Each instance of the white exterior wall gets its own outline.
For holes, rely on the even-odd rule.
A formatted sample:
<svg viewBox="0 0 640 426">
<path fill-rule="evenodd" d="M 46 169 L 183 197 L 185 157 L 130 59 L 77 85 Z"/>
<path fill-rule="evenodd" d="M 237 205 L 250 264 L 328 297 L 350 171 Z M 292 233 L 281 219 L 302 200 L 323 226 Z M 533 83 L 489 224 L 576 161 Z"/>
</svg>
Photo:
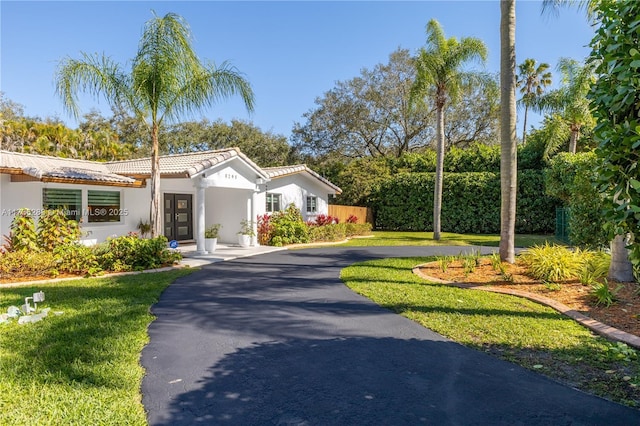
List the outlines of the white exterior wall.
<svg viewBox="0 0 640 426">
<path fill-rule="evenodd" d="M 259 186 L 256 193 L 256 172 L 240 160 L 233 160 L 218 168 L 214 167 L 192 178 L 163 178 L 159 187 L 163 198 L 165 193 L 192 194 L 193 230 L 194 240 L 198 237 L 197 185 L 203 185 L 205 197 L 205 227 L 215 223 L 221 223 L 219 241 L 226 243 L 236 243 L 241 220 L 245 219 L 256 221 L 258 216 L 266 212 L 266 192 L 281 194 L 282 210 L 292 203 L 301 211 L 304 220 L 313 220 L 317 214 L 328 214 L 328 187 L 306 173 L 298 173 L 274 179 Z M 43 206 L 42 188 L 78 189 L 82 190 L 82 207 L 84 214 L 81 228 L 85 234 L 85 239 L 101 242 L 112 236 L 125 234 L 138 231 L 137 226 L 140 221 L 149 222 L 150 197 L 150 184 L 143 188 L 124 188 L 109 186 L 31 182 L 11 182 L 11 175 L 0 174 L 0 231 L 2 235 L 9 235 L 10 226 L 16 211 L 21 208 L 28 208 L 36 212 Z M 100 223 L 89 223 L 87 213 L 87 190 L 120 191 L 122 216 L 120 222 Z M 317 196 L 317 212 L 309 215 L 306 210 L 306 196 Z"/>
<path fill-rule="evenodd" d="M 235 244 L 238 240 L 237 234 L 240 229 L 240 221 L 248 217 L 248 211 L 247 206 L 253 191 L 224 188 L 207 188 L 206 193 L 205 222 L 207 226 L 217 223 L 221 224 L 222 226 L 219 232 L 219 241 L 223 243 L 230 243 Z"/>
<path fill-rule="evenodd" d="M 11 182 L 11 176 L 2 174 L 0 178 L 0 196 L 2 200 L 0 214 L 0 232 L 4 235 L 9 235 L 11 223 L 17 210 L 21 208 L 27 208 L 33 211 L 37 216 L 43 205 L 43 188 L 73 189 L 82 191 L 82 204 L 83 214 L 81 228 L 84 234 L 84 238 L 90 240 L 94 239 L 100 242 L 113 235 L 123 235 L 131 231 L 137 231 L 137 225 L 140 219 L 149 217 L 150 193 L 148 188 L 124 188 L 109 186 L 65 184 L 36 182 Z M 119 191 L 121 195 L 121 206 L 122 214 L 120 222 L 100 223 L 89 223 L 87 213 L 87 190 Z"/>
<path fill-rule="evenodd" d="M 305 221 L 310 220 L 314 220 L 318 214 L 328 214 L 328 188 L 316 179 L 304 173 L 295 174 L 273 179 L 265 185 L 261 185 L 261 197 L 260 208 L 263 213 L 266 208 L 266 193 L 273 193 L 281 195 L 281 209 L 285 210 L 287 206 L 292 203 L 299 208 Z M 317 209 L 316 213 L 307 213 L 306 196 L 313 196 L 317 197 Z"/>
</svg>

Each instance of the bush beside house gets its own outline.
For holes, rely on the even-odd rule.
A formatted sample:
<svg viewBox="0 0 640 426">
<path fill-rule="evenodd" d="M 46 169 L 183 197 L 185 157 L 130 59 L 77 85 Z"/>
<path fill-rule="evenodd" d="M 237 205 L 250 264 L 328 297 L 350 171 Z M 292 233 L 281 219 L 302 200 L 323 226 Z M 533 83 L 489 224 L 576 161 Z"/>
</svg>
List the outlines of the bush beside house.
<svg viewBox="0 0 640 426">
<path fill-rule="evenodd" d="M 371 230 L 371 224 L 366 223 L 362 224 L 355 223 L 358 219 L 354 217 L 343 223 L 338 223 L 337 219 L 331 216 L 320 214 L 312 221 L 304 222 L 300 211 L 292 203 L 283 211 L 276 212 L 270 215 L 266 214 L 258 217 L 258 242 L 263 245 L 279 246 L 315 242 L 324 242 L 341 241 L 348 237 L 368 234 Z"/>
<path fill-rule="evenodd" d="M 66 218 L 62 210 L 43 210 L 36 227 L 34 219 L 28 210 L 24 210 L 13 219 L 10 235 L 4 237 L 5 243 L 0 249 L 0 279 L 23 279 L 46 276 L 55 277 L 61 274 L 96 275 L 102 272 L 118 272 L 151 269 L 173 264 L 181 259 L 180 253 L 167 248 L 167 240 L 164 236 L 150 239 L 140 238 L 135 232 L 125 236 L 111 238 L 95 247 L 88 247 L 80 243 L 81 231 L 78 222 Z"/>
</svg>

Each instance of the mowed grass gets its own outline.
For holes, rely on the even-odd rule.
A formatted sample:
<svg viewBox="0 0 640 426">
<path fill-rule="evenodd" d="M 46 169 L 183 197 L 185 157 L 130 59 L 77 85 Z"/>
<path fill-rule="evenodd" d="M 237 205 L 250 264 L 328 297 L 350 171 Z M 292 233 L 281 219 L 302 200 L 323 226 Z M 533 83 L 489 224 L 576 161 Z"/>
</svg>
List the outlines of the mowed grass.
<svg viewBox="0 0 640 426">
<path fill-rule="evenodd" d="M 141 351 L 148 341 L 147 328 L 153 317 L 150 313 L 150 306 L 157 301 L 162 291 L 177 278 L 190 273 L 189 269 L 165 272 L 49 283 L 30 287 L 0 288 L 0 308 L 4 313 L 9 305 L 21 306 L 25 298 L 40 290 L 45 292 L 46 300 L 38 308 L 51 307 L 51 314 L 40 322 L 20 325 L 15 321 L 0 325 L 0 425 L 146 425 L 146 416 L 141 401 L 140 387 L 144 372 L 139 362 Z M 61 316 L 52 315 L 53 311 L 63 311 Z"/>
<path fill-rule="evenodd" d="M 363 262 L 344 269 L 341 274 L 341 278 L 349 288 L 388 309 L 406 317 L 457 342 L 519 364 L 583 390 L 632 406 L 640 406 L 640 363 L 637 358 L 624 360 L 618 346 L 599 337 L 567 317 L 549 308 L 525 299 L 506 295 L 457 288 L 428 282 L 413 274 L 411 268 L 435 258 L 397 258 Z"/>
<path fill-rule="evenodd" d="M 370 237 L 360 238 L 354 238 L 340 246 L 406 246 L 410 245 L 415 246 L 433 246 L 437 245 L 460 246 L 468 245 L 499 246 L 500 235 L 470 234 L 441 233 L 441 240 L 437 241 L 433 240 L 433 232 L 377 231 L 374 231 Z M 515 242 L 515 247 L 530 247 L 534 245 L 542 245 L 546 242 L 560 244 L 553 235 L 516 235 Z"/>
</svg>

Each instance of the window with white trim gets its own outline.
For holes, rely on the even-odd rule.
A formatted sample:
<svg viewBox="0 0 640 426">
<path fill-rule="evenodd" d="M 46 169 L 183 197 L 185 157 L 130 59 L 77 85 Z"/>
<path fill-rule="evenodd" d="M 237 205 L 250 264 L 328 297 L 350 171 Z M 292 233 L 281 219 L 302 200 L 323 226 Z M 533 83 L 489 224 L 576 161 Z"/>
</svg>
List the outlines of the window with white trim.
<svg viewBox="0 0 640 426">
<path fill-rule="evenodd" d="M 82 194 L 81 190 L 52 188 L 43 188 L 43 208 L 48 209 L 62 209 L 66 217 L 70 220 L 80 221 L 82 214 Z"/>
<path fill-rule="evenodd" d="M 93 223 L 120 222 L 123 211 L 121 207 L 121 191 L 88 190 L 87 194 L 88 206 L 87 204 L 88 216 L 88 222 Z"/>
<path fill-rule="evenodd" d="M 281 194 L 271 193 L 266 193 L 266 212 L 273 213 L 281 210 Z"/>
<path fill-rule="evenodd" d="M 316 213 L 317 211 L 317 197 L 315 196 L 307 196 L 306 199 L 306 212 L 309 213 Z"/>
</svg>

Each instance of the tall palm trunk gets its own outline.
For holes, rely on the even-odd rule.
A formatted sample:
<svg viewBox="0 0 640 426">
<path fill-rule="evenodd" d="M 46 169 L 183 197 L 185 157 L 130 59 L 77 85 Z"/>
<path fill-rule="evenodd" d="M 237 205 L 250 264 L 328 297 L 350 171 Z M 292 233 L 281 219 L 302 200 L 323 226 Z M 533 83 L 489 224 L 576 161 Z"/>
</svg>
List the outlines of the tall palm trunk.
<svg viewBox="0 0 640 426">
<path fill-rule="evenodd" d="M 159 130 L 158 126 L 155 122 L 152 127 L 152 147 L 151 170 L 151 180 L 150 184 L 151 194 L 150 219 L 151 231 L 151 237 L 155 237 L 163 235 L 162 230 L 162 225 L 160 203 L 160 179 L 159 156 L 159 145 L 158 136 Z"/>
<path fill-rule="evenodd" d="M 436 150 L 437 154 L 434 187 L 434 195 L 433 226 L 433 239 L 437 241 L 441 240 L 441 216 L 442 204 L 443 182 L 444 152 L 444 102 L 439 98 L 443 97 L 437 95 L 436 120 Z"/>
<path fill-rule="evenodd" d="M 571 129 L 571 133 L 569 147 L 569 152 L 573 154 L 575 154 L 576 153 L 577 145 L 578 140 L 580 136 L 580 127 L 572 124 Z"/>
<path fill-rule="evenodd" d="M 623 235 L 616 235 L 614 239 L 611 243 L 611 262 L 608 274 L 608 278 L 619 282 L 631 282 L 635 281 L 633 273 L 633 266 L 629 258 L 629 250 L 626 248 L 627 244 L 627 238 Z"/>
<path fill-rule="evenodd" d="M 525 102 L 525 108 L 523 122 L 522 142 L 523 146 L 526 142 L 526 134 L 527 122 L 528 110 L 528 106 Z"/>
<path fill-rule="evenodd" d="M 501 92 L 501 232 L 499 250 L 501 260 L 511 263 L 515 262 L 515 228 L 517 184 L 516 114 L 516 99 L 515 94 L 516 88 L 515 69 L 516 65 L 515 54 L 515 0 L 501 0 L 501 23 L 500 28 L 501 50 L 501 72 L 500 76 Z"/>
</svg>

